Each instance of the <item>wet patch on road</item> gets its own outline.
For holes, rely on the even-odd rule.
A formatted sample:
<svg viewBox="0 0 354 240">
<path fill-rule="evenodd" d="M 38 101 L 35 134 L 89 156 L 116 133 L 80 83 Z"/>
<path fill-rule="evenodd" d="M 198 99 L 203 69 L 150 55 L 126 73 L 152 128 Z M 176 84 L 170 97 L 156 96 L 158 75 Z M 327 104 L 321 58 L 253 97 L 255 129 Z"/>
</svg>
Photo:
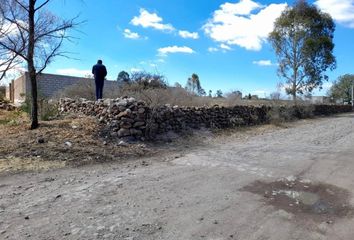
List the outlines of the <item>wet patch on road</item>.
<svg viewBox="0 0 354 240">
<path fill-rule="evenodd" d="M 241 190 L 261 195 L 266 203 L 280 209 L 284 210 L 297 216 L 309 218 L 318 221 L 332 223 L 335 219 L 340 218 L 352 217 L 354 214 L 354 208 L 349 203 L 350 197 L 350 193 L 346 190 L 332 185 L 320 183 L 313 183 L 307 180 L 304 180 L 292 178 L 287 178 L 272 182 L 267 182 L 257 181 L 241 189 Z"/>
</svg>

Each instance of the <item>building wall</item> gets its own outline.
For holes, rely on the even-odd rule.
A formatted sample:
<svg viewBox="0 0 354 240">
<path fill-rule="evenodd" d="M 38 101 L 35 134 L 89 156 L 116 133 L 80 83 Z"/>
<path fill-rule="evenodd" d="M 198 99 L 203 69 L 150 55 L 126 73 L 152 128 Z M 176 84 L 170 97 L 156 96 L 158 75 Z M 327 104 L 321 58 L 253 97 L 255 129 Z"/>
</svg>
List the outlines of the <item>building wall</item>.
<svg viewBox="0 0 354 240">
<path fill-rule="evenodd" d="M 77 84 L 81 82 L 85 82 L 89 81 L 93 84 L 94 84 L 94 80 L 90 78 L 84 78 L 68 76 L 59 75 L 51 74 L 42 74 L 40 75 L 39 75 L 37 80 L 39 95 L 43 97 L 50 97 L 54 96 L 59 92 L 70 86 Z M 107 81 L 106 79 L 105 84 L 105 88 L 109 88 L 112 84 L 116 85 L 116 81 Z"/>
<path fill-rule="evenodd" d="M 12 80 L 13 90 L 13 99 L 14 103 L 19 103 L 24 101 L 25 100 L 26 92 L 26 80 L 25 75 L 22 75 L 22 76 L 13 81 Z"/>
<path fill-rule="evenodd" d="M 77 84 L 84 81 L 90 81 L 93 85 L 95 80 L 88 78 L 84 78 L 68 76 L 51 74 L 41 74 L 37 76 L 37 80 L 38 96 L 47 98 L 55 96 L 59 92 L 70 86 Z M 14 96 L 13 102 L 17 103 L 25 101 L 26 95 L 28 98 L 31 94 L 31 85 L 28 73 L 25 74 L 13 81 L 13 86 Z M 110 88 L 110 86 L 116 85 L 116 81 L 111 81 L 105 80 L 105 88 Z M 9 100 L 10 98 L 10 92 L 9 94 Z"/>
<path fill-rule="evenodd" d="M 312 96 L 311 101 L 311 103 L 316 104 L 321 104 L 328 103 L 330 102 L 330 98 L 325 96 Z"/>
<path fill-rule="evenodd" d="M 6 91 L 5 98 L 8 100 L 10 100 L 10 86 L 8 86 L 6 87 Z"/>
</svg>

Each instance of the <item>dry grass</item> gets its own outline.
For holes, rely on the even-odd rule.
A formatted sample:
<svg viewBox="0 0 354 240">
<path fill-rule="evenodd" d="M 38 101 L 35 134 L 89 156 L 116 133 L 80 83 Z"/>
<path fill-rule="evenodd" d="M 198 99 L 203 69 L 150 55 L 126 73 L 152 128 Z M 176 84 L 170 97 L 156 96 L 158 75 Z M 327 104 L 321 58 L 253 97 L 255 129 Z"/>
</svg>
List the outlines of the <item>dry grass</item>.
<svg viewBox="0 0 354 240">
<path fill-rule="evenodd" d="M 116 98 L 126 96 L 133 97 L 139 100 L 145 101 L 150 106 L 162 105 L 166 104 L 190 107 L 212 106 L 217 105 L 227 107 L 238 105 L 250 105 L 254 106 L 263 105 L 271 106 L 276 105 L 293 105 L 292 101 L 274 100 L 245 100 L 231 94 L 226 94 L 226 98 L 219 98 L 204 96 L 197 96 L 188 92 L 183 88 L 174 87 L 160 88 L 144 88 L 143 86 L 136 84 L 132 84 L 128 85 L 124 85 L 120 87 L 118 85 L 104 89 L 104 98 Z M 95 100 L 95 85 L 91 82 L 83 82 L 69 87 L 56 96 L 58 98 L 62 97 L 79 98 L 85 98 L 89 100 Z M 306 104 L 303 102 L 299 102 L 296 104 Z"/>
<path fill-rule="evenodd" d="M 8 157 L 4 159 L 0 158 L 0 173 L 18 172 L 31 171 L 40 171 L 66 167 L 65 166 L 65 161 L 46 161 L 41 159 L 35 158 L 27 158 L 25 159 L 17 157 Z"/>
<path fill-rule="evenodd" d="M 91 164 L 101 162 L 120 161 L 141 156 L 148 155 L 152 153 L 144 144 L 135 144 L 127 146 L 117 146 L 116 142 L 111 142 L 103 138 L 99 137 L 100 128 L 94 118 L 84 117 L 72 117 L 44 122 L 40 122 L 40 128 L 33 130 L 29 130 L 29 120 L 26 114 L 17 116 L 18 124 L 4 124 L 0 125 L 0 171 L 11 172 L 26 170 L 43 170 L 54 167 L 54 168 L 61 167 L 68 165 L 76 165 Z M 0 119 L 12 117 L 12 113 L 0 110 Z M 39 139 L 43 139 L 43 143 L 39 143 Z M 70 143 L 69 146 L 66 142 Z"/>
</svg>

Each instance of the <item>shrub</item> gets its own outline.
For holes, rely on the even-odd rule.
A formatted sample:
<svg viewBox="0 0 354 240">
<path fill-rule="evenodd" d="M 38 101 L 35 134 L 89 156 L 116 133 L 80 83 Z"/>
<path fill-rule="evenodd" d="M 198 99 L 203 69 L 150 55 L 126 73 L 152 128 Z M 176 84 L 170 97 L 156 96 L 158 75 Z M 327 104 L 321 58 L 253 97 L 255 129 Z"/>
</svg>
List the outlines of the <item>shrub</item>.
<svg viewBox="0 0 354 240">
<path fill-rule="evenodd" d="M 153 88 L 167 88 L 168 85 L 166 80 L 165 76 L 164 76 L 160 74 L 154 74 L 143 71 L 139 71 L 141 72 L 135 72 L 131 74 L 131 84 L 136 84 L 140 86 L 144 89 Z"/>
<path fill-rule="evenodd" d="M 298 119 L 310 118 L 314 116 L 315 107 L 312 105 L 305 104 L 289 105 L 279 105 L 279 102 L 273 102 L 273 104 L 268 112 L 268 116 L 267 117 L 270 122 L 276 125 L 280 125 L 285 122 L 288 122 L 293 120 Z"/>
<path fill-rule="evenodd" d="M 58 102 L 52 100 L 42 99 L 39 102 L 39 114 L 40 120 L 45 121 L 49 121 L 54 119 L 58 117 L 59 113 L 58 106 Z"/>
<path fill-rule="evenodd" d="M 52 120 L 58 117 L 59 113 L 58 106 L 58 102 L 54 100 L 49 100 L 45 98 L 42 98 L 38 100 L 38 113 L 39 119 L 43 121 L 47 121 Z M 31 114 L 32 104 L 31 100 L 29 97 L 25 97 L 25 102 L 21 104 L 20 109 L 21 111 L 26 113 L 29 115 Z"/>
</svg>

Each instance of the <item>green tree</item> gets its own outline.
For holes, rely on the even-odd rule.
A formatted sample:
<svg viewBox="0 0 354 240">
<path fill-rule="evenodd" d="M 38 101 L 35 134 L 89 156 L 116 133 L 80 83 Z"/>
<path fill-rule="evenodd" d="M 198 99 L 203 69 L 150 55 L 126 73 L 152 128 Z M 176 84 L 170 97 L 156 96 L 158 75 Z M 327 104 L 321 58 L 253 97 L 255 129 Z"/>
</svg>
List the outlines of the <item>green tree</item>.
<svg viewBox="0 0 354 240">
<path fill-rule="evenodd" d="M 216 91 L 216 97 L 218 98 L 222 98 L 223 97 L 223 93 L 220 89 Z"/>
<path fill-rule="evenodd" d="M 351 93 L 352 95 L 352 88 L 354 84 L 354 75 L 352 74 L 348 74 L 340 76 L 336 81 L 335 81 L 330 89 L 329 93 L 330 97 L 332 97 L 335 99 L 341 99 L 346 102 L 350 102 L 351 103 L 352 98 Z"/>
<path fill-rule="evenodd" d="M 189 78 L 188 79 L 186 86 L 186 90 L 187 90 L 192 93 L 198 95 L 202 96 L 206 94 L 204 89 L 201 86 L 200 80 L 198 75 L 194 73 L 193 73 L 191 77 Z"/>
<path fill-rule="evenodd" d="M 145 71 L 141 71 L 139 72 L 134 72 L 132 73 L 130 78 L 132 83 L 140 86 L 144 89 L 153 88 L 167 88 L 168 85 L 166 80 L 165 76 L 157 73 L 150 73 Z"/>
<path fill-rule="evenodd" d="M 279 76 L 285 79 L 286 92 L 296 100 L 297 94 L 302 94 L 306 92 L 311 92 L 317 87 L 322 88 L 323 81 L 327 81 L 328 77 L 325 73 L 327 69 L 333 70 L 336 66 L 336 61 L 333 52 L 334 45 L 333 40 L 335 28 L 335 24 L 329 14 L 323 13 L 316 7 L 307 3 L 305 0 L 298 0 L 293 7 L 288 7 L 275 22 L 274 30 L 269 34 L 269 39 L 277 55 L 279 64 L 278 71 Z"/>
<path fill-rule="evenodd" d="M 177 88 L 182 88 L 182 85 L 180 83 L 176 82 L 175 81 L 174 87 Z"/>
<path fill-rule="evenodd" d="M 51 62 L 56 57 L 66 55 L 60 50 L 64 40 L 69 38 L 67 32 L 79 24 L 75 18 L 67 20 L 63 20 L 46 10 L 46 6 L 53 1 L 49 0 L 1 0 L 0 9 L 0 80 L 6 76 L 6 73 L 19 67 L 25 65 L 29 74 L 31 91 L 31 129 L 38 128 L 38 108 L 37 77 Z"/>
<path fill-rule="evenodd" d="M 208 98 L 209 96 L 211 99 L 212 95 L 212 90 L 209 90 Z"/>
<path fill-rule="evenodd" d="M 118 75 L 117 80 L 118 84 L 120 84 L 129 83 L 130 81 L 130 77 L 129 73 L 128 73 L 125 71 L 121 71 Z"/>
</svg>

